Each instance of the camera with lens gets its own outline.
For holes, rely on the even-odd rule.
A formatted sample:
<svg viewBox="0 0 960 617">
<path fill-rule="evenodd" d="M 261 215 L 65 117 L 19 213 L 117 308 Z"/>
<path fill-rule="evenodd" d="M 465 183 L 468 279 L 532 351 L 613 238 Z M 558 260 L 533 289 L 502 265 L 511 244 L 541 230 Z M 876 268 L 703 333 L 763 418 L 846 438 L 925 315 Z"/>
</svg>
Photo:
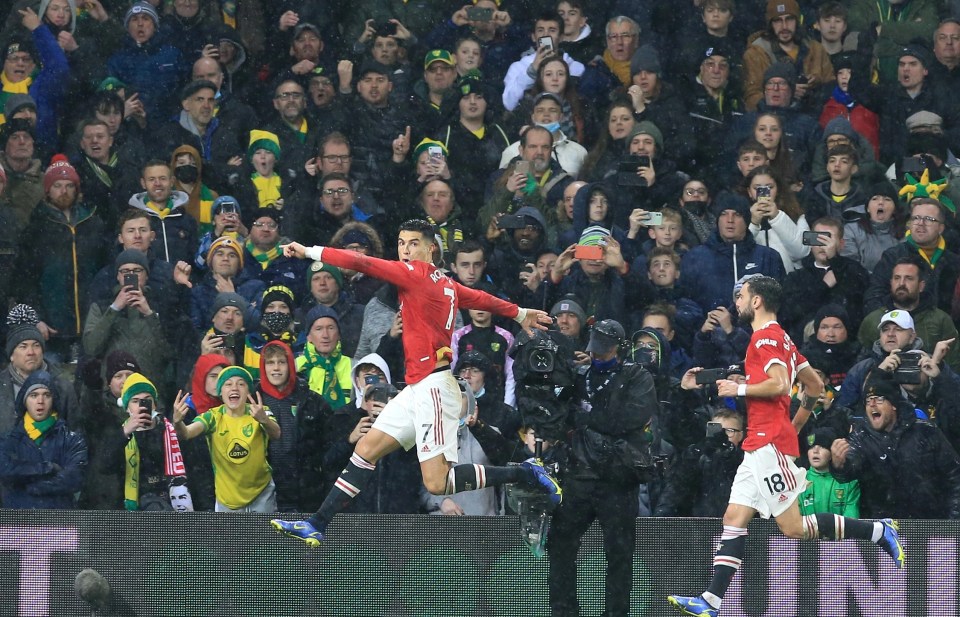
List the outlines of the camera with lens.
<svg viewBox="0 0 960 617">
<path fill-rule="evenodd" d="M 398 394 L 397 388 L 392 384 L 384 382 L 378 382 L 368 386 L 364 394 L 364 399 L 386 404 L 388 402 Z"/>
<path fill-rule="evenodd" d="M 563 439 L 570 400 L 573 393 L 574 374 L 572 366 L 572 351 L 559 342 L 565 336 L 557 330 L 544 331 L 535 331 L 531 337 L 523 331 L 518 335 L 516 344 L 509 353 L 514 359 L 513 370 L 516 383 L 517 407 L 524 425 L 534 427 L 538 434 L 548 439 Z"/>
<path fill-rule="evenodd" d="M 893 376 L 895 381 L 900 384 L 916 385 L 921 383 L 921 370 L 919 365 L 921 357 L 920 353 L 912 352 L 900 352 L 897 354 L 900 360 L 899 366 L 895 369 Z"/>
</svg>

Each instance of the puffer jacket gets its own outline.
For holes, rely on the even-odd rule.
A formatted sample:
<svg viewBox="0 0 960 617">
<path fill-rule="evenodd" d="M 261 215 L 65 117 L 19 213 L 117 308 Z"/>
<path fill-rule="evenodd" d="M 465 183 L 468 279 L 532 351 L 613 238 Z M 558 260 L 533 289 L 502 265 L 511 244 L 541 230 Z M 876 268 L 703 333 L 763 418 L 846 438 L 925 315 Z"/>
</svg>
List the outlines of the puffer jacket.
<svg viewBox="0 0 960 617">
<path fill-rule="evenodd" d="M 199 242 L 197 221 L 188 214 L 185 207 L 189 199 L 186 193 L 179 191 L 173 191 L 170 198 L 170 212 L 162 218 L 153 210 L 147 206 L 148 194 L 144 192 L 138 193 L 130 197 L 128 204 L 132 207 L 143 211 L 149 215 L 152 230 L 157 234 L 150 248 L 157 257 L 173 264 L 181 260 L 191 264 L 194 260 Z"/>
<path fill-rule="evenodd" d="M 179 49 L 166 43 L 159 32 L 144 44 L 139 46 L 130 36 L 125 39 L 123 48 L 110 57 L 107 62 L 108 74 L 119 79 L 139 94 L 149 119 L 168 118 L 178 107 L 179 87 L 189 68 L 186 64 Z"/>
<path fill-rule="evenodd" d="M 782 281 L 785 275 L 783 263 L 780 256 L 775 250 L 759 245 L 748 231 L 743 240 L 733 243 L 727 243 L 720 238 L 718 230 L 714 230 L 707 242 L 688 251 L 682 259 L 681 268 L 680 286 L 689 291 L 693 299 L 707 312 L 719 306 L 729 306 L 734 285 L 740 277 L 750 274 L 763 274 Z"/>
</svg>

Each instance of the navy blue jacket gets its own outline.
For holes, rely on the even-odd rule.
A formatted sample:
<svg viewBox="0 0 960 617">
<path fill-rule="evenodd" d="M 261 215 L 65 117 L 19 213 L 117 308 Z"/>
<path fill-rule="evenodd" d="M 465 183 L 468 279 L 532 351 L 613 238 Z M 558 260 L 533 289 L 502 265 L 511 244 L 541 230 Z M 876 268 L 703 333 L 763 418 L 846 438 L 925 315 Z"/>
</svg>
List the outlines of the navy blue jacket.
<svg viewBox="0 0 960 617">
<path fill-rule="evenodd" d="M 2 485 L 2 503 L 4 508 L 19 509 L 73 509 L 75 505 L 74 496 L 82 487 L 87 461 L 87 448 L 82 436 L 69 430 L 61 419 L 51 430 L 39 445 L 28 436 L 21 421 L 0 443 L 0 481 Z"/>
<path fill-rule="evenodd" d="M 705 244 L 690 249 L 682 259 L 681 267 L 680 286 L 688 291 L 691 297 L 706 313 L 719 306 L 730 306 L 734 284 L 741 276 L 752 274 L 763 274 L 782 281 L 785 275 L 782 259 L 777 251 L 757 244 L 752 234 L 748 231 L 742 241 L 731 243 L 724 242 L 715 229 Z"/>
<path fill-rule="evenodd" d="M 164 42 L 158 33 L 143 45 L 139 45 L 130 37 L 126 38 L 124 47 L 108 59 L 107 64 L 108 74 L 119 79 L 139 94 L 149 119 L 167 118 L 178 108 L 179 90 L 181 82 L 187 75 L 188 68 L 185 64 L 180 50 Z"/>
</svg>

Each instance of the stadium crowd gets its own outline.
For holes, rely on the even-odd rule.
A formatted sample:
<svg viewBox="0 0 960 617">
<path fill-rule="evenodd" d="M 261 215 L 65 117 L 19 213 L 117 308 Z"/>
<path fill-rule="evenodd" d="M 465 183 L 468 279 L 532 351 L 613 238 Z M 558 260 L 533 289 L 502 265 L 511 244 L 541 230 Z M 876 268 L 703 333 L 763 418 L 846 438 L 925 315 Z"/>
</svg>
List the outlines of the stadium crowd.
<svg viewBox="0 0 960 617">
<path fill-rule="evenodd" d="M 742 451 L 744 403 L 683 378 L 693 366 L 738 374 L 751 333 L 732 306 L 735 287 L 753 274 L 775 277 L 785 289 L 780 321 L 828 387 L 800 438 L 811 482 L 802 506 L 872 518 L 960 518 L 960 218 L 960 3 L 955 0 L 478 0 L 466 6 L 434 0 L 17 0 L 0 30 L 0 340 L 0 478 L 2 507 L 306 512 L 315 510 L 384 405 L 403 383 L 402 312 L 395 288 L 357 272 L 283 256 L 287 240 L 395 259 L 397 228 L 409 218 L 426 219 L 438 230 L 445 266 L 456 281 L 555 316 L 567 362 L 585 367 L 591 324 L 612 318 L 624 326 L 623 356 L 652 373 L 661 405 L 645 432 L 664 469 L 639 492 L 642 516 L 721 516 Z M 459 432 L 461 462 L 504 464 L 529 457 L 534 437 L 516 410 L 519 393 L 510 349 L 521 335 L 516 323 L 466 309 L 457 318 L 452 362 L 477 402 Z M 352 512 L 496 515 L 507 508 L 495 489 L 448 496 L 430 495 L 421 485 L 416 452 L 396 452 L 379 463 L 373 485 L 350 507 Z M 171 411 L 182 400 L 191 409 L 185 417 Z"/>
</svg>

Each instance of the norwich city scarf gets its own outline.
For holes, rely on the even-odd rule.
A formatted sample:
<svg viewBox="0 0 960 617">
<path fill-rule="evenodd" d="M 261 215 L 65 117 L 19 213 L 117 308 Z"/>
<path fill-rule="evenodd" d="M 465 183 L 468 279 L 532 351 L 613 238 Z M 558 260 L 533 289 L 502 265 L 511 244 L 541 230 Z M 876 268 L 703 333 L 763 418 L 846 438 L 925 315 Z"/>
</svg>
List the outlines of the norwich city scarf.
<svg viewBox="0 0 960 617">
<path fill-rule="evenodd" d="M 271 206 L 277 202 L 281 197 L 280 191 L 282 180 L 280 176 L 275 173 L 268 177 L 264 177 L 255 172 L 251 175 L 251 179 L 257 191 L 259 207 L 266 207 Z"/>
<path fill-rule="evenodd" d="M 939 239 L 936 249 L 928 257 L 928 251 L 918 246 L 911 236 L 909 230 L 906 235 L 905 241 L 908 245 L 917 250 L 919 254 L 927 263 L 931 269 L 935 269 L 937 263 L 945 250 L 945 241 L 942 235 Z"/>
<path fill-rule="evenodd" d="M 336 366 L 342 356 L 340 343 L 329 357 L 325 357 L 317 353 L 313 345 L 308 343 L 305 347 L 303 355 L 305 362 L 301 370 L 306 370 L 307 373 L 314 368 L 318 368 L 324 371 L 320 395 L 330 404 L 332 409 L 336 409 L 344 405 L 348 400 L 339 385 Z"/>
<path fill-rule="evenodd" d="M 253 256 L 260 265 L 262 269 L 266 270 L 271 262 L 282 254 L 281 246 L 279 243 L 268 251 L 262 251 L 256 248 L 250 240 L 246 240 L 245 247 L 249 253 Z"/>
<path fill-rule="evenodd" d="M 125 463 L 124 508 L 129 511 L 135 511 L 139 509 L 139 479 L 140 457 L 136 438 L 131 437 L 125 448 Z M 172 423 L 164 418 L 164 472 L 167 477 L 186 476 L 185 467 L 177 435 Z"/>
<path fill-rule="evenodd" d="M 54 412 L 44 420 L 38 421 L 34 421 L 28 414 L 24 414 L 24 428 L 28 436 L 39 445 L 41 444 L 58 420 L 58 415 Z"/>
<path fill-rule="evenodd" d="M 33 82 L 33 75 L 19 82 L 10 82 L 2 72 L 0 72 L 0 84 L 2 84 L 2 89 L 0 89 L 0 125 L 4 124 L 6 120 L 3 110 L 6 102 L 9 97 L 16 94 L 29 94 L 29 88 Z"/>
</svg>

